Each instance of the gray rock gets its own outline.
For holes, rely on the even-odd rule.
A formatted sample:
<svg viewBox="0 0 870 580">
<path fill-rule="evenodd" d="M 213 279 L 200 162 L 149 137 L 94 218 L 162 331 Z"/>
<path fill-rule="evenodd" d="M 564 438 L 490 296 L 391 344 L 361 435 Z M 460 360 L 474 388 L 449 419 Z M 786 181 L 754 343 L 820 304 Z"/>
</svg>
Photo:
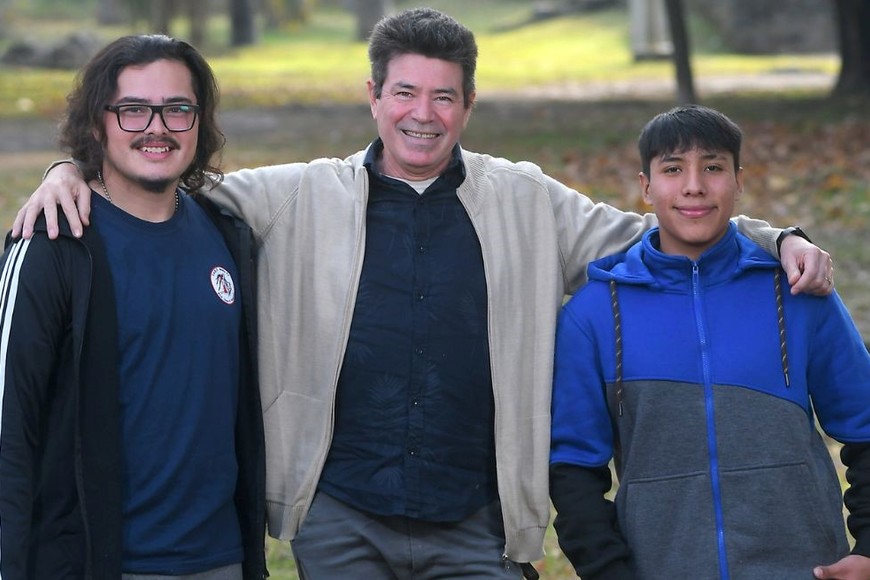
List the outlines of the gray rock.
<svg viewBox="0 0 870 580">
<path fill-rule="evenodd" d="M 52 45 L 47 46 L 31 40 L 14 41 L 0 59 L 0 62 L 8 65 L 71 70 L 80 69 L 102 46 L 104 42 L 94 35 L 79 32 L 71 34 Z"/>
</svg>

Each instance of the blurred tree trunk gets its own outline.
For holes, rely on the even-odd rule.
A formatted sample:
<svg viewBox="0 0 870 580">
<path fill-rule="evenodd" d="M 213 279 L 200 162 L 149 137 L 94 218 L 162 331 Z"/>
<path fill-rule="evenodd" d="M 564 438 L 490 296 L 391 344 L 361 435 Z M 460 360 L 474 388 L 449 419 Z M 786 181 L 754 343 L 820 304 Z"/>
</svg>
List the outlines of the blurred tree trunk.
<svg viewBox="0 0 870 580">
<path fill-rule="evenodd" d="M 689 104 L 697 102 L 690 60 L 690 48 L 682 0 L 665 0 L 673 48 L 673 55 L 676 72 L 677 88 L 677 99 L 680 104 Z"/>
<path fill-rule="evenodd" d="M 231 45 L 235 47 L 255 44 L 256 40 L 255 15 L 254 3 L 250 0 L 230 0 L 229 4 L 231 25 Z"/>
<path fill-rule="evenodd" d="M 121 0 L 124 14 L 129 18 L 129 22 L 133 30 L 137 32 L 143 31 L 143 23 L 145 32 L 153 32 L 156 20 L 156 15 L 157 9 L 156 5 L 150 5 L 147 0 Z M 97 10 L 101 10 L 102 4 L 106 2 L 110 3 L 115 0 L 100 0 L 100 6 Z M 159 0 L 154 1 L 159 4 Z M 98 16 L 98 22 L 100 17 Z"/>
<path fill-rule="evenodd" d="M 197 48 L 201 48 L 205 45 L 208 14 L 208 0 L 186 0 L 187 4 L 187 13 L 190 24 L 190 43 Z"/>
<path fill-rule="evenodd" d="M 668 28 L 667 17 L 664 0 L 629 0 L 630 37 L 632 50 L 635 61 L 650 59 L 673 58 L 673 49 L 670 32 Z"/>
<path fill-rule="evenodd" d="M 258 3 L 258 10 L 262 13 L 264 26 L 267 30 L 273 30 L 280 29 L 285 23 L 285 17 L 283 9 L 283 0 L 260 0 Z"/>
<path fill-rule="evenodd" d="M 834 89 L 834 94 L 841 95 L 864 94 L 870 94 L 870 0 L 835 0 L 834 5 L 836 12 L 836 16 L 841 62 L 841 67 L 838 79 Z"/>
<path fill-rule="evenodd" d="M 393 0 L 355 0 L 355 8 L 357 24 L 356 37 L 360 41 L 368 39 L 371 32 L 376 23 L 385 15 L 394 10 L 394 4 Z"/>
<path fill-rule="evenodd" d="M 299 24 L 303 24 L 308 22 L 310 16 L 310 12 L 307 0 L 285 0 L 287 20 L 291 23 Z"/>
<path fill-rule="evenodd" d="M 12 14 L 11 0 L 0 0 L 0 39 L 5 39 L 9 31 L 9 24 Z"/>
<path fill-rule="evenodd" d="M 151 5 L 152 9 L 151 22 L 152 20 L 152 32 L 160 34 L 169 35 L 170 31 L 171 22 L 173 14 L 173 0 L 153 0 Z"/>
<path fill-rule="evenodd" d="M 123 6 L 121 0 L 99 0 L 96 12 L 97 23 L 100 25 L 116 25 L 125 22 L 125 11 Z"/>
</svg>

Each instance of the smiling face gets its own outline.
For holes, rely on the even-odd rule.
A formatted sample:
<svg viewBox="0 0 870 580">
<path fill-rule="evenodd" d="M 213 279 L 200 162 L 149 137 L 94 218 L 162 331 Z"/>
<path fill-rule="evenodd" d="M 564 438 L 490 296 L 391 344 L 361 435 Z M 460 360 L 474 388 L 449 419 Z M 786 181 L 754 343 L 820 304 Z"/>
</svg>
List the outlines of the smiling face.
<svg viewBox="0 0 870 580">
<path fill-rule="evenodd" d="M 199 118 L 191 130 L 182 132 L 170 132 L 163 124 L 160 115 L 155 114 L 150 123 L 143 131 L 128 132 L 121 129 L 114 112 L 105 111 L 103 120 L 105 132 L 103 171 L 105 180 L 113 191 L 131 191 L 142 189 L 154 193 L 164 193 L 174 191 L 180 177 L 191 164 L 196 153 Z M 118 76 L 117 90 L 110 104 L 196 104 L 191 73 L 184 63 L 172 60 L 158 60 L 147 65 L 125 67 Z"/>
<path fill-rule="evenodd" d="M 457 143 L 470 117 L 472 102 L 466 103 L 463 98 L 463 72 L 459 64 L 439 59 L 428 58 L 417 54 L 404 54 L 393 58 L 389 63 L 388 71 L 380 97 L 376 97 L 372 80 L 367 83 L 372 114 L 377 123 L 378 133 L 384 144 L 383 157 L 380 161 L 380 171 L 386 175 L 413 181 L 425 180 L 440 175 L 449 163 L 453 146 Z"/>
<path fill-rule="evenodd" d="M 644 201 L 652 205 L 659 221 L 661 250 L 669 254 L 684 255 L 695 261 L 703 252 L 719 241 L 725 233 L 736 202 L 743 190 L 742 167 L 735 170 L 733 154 L 722 151 L 706 151 L 694 148 L 684 151 L 667 153 L 651 159 L 649 177 L 644 172 L 639 175 Z"/>
</svg>

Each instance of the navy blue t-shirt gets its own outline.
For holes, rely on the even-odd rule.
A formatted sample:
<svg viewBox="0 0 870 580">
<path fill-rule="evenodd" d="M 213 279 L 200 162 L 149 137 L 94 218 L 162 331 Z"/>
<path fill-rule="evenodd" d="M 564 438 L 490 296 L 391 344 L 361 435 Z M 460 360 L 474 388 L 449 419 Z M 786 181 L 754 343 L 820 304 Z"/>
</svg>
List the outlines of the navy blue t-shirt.
<svg viewBox="0 0 870 580">
<path fill-rule="evenodd" d="M 93 223 L 106 245 L 117 302 L 121 388 L 123 471 L 123 570 L 129 573 L 188 574 L 243 561 L 240 529 L 233 499 L 237 478 L 234 436 L 238 393 L 239 359 L 240 293 L 236 292 L 237 269 L 223 239 L 201 208 L 188 196 L 182 195 L 179 210 L 167 222 L 151 223 L 132 217 L 98 195 L 92 195 Z"/>
</svg>

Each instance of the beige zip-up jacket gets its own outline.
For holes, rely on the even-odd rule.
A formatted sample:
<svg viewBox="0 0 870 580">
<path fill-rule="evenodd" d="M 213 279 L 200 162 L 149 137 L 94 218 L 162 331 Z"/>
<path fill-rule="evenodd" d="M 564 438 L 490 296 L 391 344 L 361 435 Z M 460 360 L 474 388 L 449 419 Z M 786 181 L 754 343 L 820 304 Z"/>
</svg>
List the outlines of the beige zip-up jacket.
<svg viewBox="0 0 870 580">
<path fill-rule="evenodd" d="M 332 438 L 336 386 L 346 347 L 364 254 L 368 176 L 363 165 L 365 150 L 345 159 L 327 159 L 231 172 L 210 195 L 213 200 L 250 224 L 261 245 L 258 256 L 259 369 L 267 448 L 267 511 L 270 536 L 290 540 L 298 533 L 312 500 Z M 543 556 L 543 538 L 550 516 L 548 485 L 551 386 L 556 318 L 565 294 L 571 294 L 586 281 L 586 265 L 592 260 L 627 248 L 655 223 L 655 216 L 623 212 L 593 201 L 543 174 L 538 166 L 462 151 L 467 177 L 457 191 L 479 237 L 487 285 L 490 354 L 495 405 L 495 437 L 499 491 L 506 535 L 505 555 L 516 562 L 532 562 Z M 760 221 L 738 218 L 741 229 L 774 254 L 777 230 Z"/>
</svg>

